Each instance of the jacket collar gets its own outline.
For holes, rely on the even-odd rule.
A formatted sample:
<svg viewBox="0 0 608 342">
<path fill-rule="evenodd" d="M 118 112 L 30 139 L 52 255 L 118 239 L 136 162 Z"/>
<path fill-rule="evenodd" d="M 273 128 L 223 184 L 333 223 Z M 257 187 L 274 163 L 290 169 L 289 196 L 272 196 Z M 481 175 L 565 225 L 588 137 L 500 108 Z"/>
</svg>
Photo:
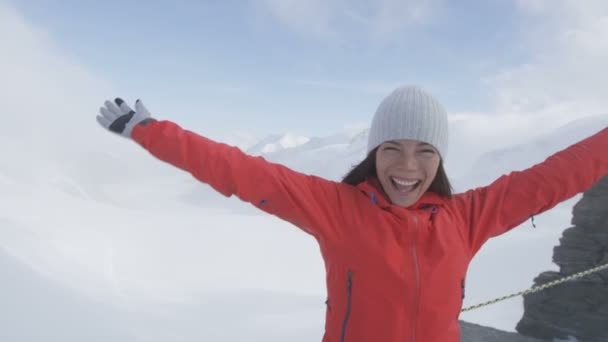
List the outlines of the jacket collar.
<svg viewBox="0 0 608 342">
<path fill-rule="evenodd" d="M 377 178 L 369 178 L 369 179 L 358 184 L 357 188 L 361 191 L 375 204 L 384 209 L 388 209 L 394 206 L 382 188 L 381 184 Z M 407 209 L 422 209 L 430 206 L 443 205 L 444 201 L 440 196 L 435 193 L 429 192 L 425 192 L 418 201 Z"/>
</svg>

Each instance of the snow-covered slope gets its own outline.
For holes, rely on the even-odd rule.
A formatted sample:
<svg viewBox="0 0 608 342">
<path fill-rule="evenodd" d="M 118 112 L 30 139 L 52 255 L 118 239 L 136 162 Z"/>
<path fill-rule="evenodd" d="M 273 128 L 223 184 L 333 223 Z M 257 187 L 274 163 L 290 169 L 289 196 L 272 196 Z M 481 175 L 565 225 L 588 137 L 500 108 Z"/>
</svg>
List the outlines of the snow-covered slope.
<svg viewBox="0 0 608 342">
<path fill-rule="evenodd" d="M 227 331 L 235 312 L 242 312 L 238 328 L 259 339 L 276 341 L 305 336 L 315 340 L 322 332 L 324 288 L 323 265 L 313 240 L 289 224 L 260 213 L 234 198 L 226 199 L 184 173 L 156 160 L 135 144 L 96 130 L 91 132 L 103 148 L 92 145 L 59 151 L 49 157 L 33 149 L 29 164 L 36 167 L 20 173 L 22 154 L 8 153 L 0 165 L 0 205 L 3 209 L 0 247 L 29 268 L 27 272 L 47 280 L 35 281 L 40 288 L 64 287 L 90 299 L 85 306 L 112 317 L 120 317 L 113 310 L 128 303 L 138 318 L 127 319 L 144 341 L 157 341 L 154 336 L 177 336 L 185 341 L 189 338 L 239 338 L 239 333 Z M 488 243 L 474 261 L 468 273 L 466 306 L 527 288 L 537 274 L 554 267 L 551 262 L 552 249 L 570 219 L 570 210 L 575 198 L 536 218 L 536 230 L 529 222 L 509 233 Z M 303 143 L 283 145 L 273 152 L 257 151 L 267 160 L 283 163 L 299 171 L 337 180 L 365 156 L 367 132 L 362 130 L 312 138 Z M 462 189 L 485 184 L 503 172 L 528 166 L 606 125 L 605 116 L 572 123 L 553 133 L 530 142 L 520 140 L 510 149 L 490 152 L 482 157 L 465 177 L 452 180 Z M 462 315 L 464 320 L 512 331 L 523 310 L 520 299 L 512 300 Z M 26 284 L 35 280 L 15 277 L 19 282 L 0 285 L 0 292 L 19 291 L 18 284 Z M 241 304 L 256 295 L 251 305 L 269 305 L 263 310 L 243 309 Z M 16 305 L 0 307 L 0 317 L 13 315 Z M 284 329 L 279 332 L 270 328 L 282 316 Z M 118 328 L 108 325 L 108 333 L 116 332 L 118 341 L 124 332 Z M 13 333 L 27 334 L 27 327 L 15 325 Z M 78 315 L 94 325 L 99 316 Z M 42 310 L 40 319 L 51 319 L 54 313 Z M 451 163 L 458 162 L 458 151 L 451 151 Z M 277 303 L 291 303 L 288 309 Z M 51 302 L 55 295 L 47 293 Z M 204 330 L 205 325 L 216 327 Z"/>
<path fill-rule="evenodd" d="M 0 246 L 0 273 L 2 277 L 0 284 L 0 301 L 2 305 L 0 311 L 0 340 L 5 341 L 27 342 L 50 341 L 97 341 L 136 342 L 140 340 L 130 332 L 126 315 L 120 313 L 117 309 L 87 297 L 56 282 L 42 275 L 28 266 L 7 253 Z"/>
</svg>

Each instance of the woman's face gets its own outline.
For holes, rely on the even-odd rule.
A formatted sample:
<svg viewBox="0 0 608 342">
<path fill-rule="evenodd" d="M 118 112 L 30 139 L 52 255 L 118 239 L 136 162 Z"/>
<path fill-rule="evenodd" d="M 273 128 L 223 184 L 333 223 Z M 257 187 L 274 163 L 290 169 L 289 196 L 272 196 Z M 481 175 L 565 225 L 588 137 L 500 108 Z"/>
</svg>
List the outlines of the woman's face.
<svg viewBox="0 0 608 342">
<path fill-rule="evenodd" d="M 393 204 L 403 207 L 408 207 L 415 203 L 428 189 L 435 178 L 440 162 L 440 155 L 434 147 L 428 144 L 414 140 L 394 140 L 385 142 L 379 146 L 376 155 L 376 169 L 379 180 L 385 192 Z"/>
</svg>

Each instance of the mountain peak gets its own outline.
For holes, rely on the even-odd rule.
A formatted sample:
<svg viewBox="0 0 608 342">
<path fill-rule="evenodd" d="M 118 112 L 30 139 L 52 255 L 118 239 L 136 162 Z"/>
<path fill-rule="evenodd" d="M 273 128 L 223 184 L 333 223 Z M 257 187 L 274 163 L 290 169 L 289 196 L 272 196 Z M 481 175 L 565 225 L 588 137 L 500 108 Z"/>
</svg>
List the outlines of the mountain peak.
<svg viewBox="0 0 608 342">
<path fill-rule="evenodd" d="M 247 150 L 248 153 L 256 155 L 277 152 L 283 150 L 297 147 L 306 143 L 310 141 L 310 138 L 301 136 L 289 132 L 279 135 L 272 135 L 265 138 Z"/>
</svg>

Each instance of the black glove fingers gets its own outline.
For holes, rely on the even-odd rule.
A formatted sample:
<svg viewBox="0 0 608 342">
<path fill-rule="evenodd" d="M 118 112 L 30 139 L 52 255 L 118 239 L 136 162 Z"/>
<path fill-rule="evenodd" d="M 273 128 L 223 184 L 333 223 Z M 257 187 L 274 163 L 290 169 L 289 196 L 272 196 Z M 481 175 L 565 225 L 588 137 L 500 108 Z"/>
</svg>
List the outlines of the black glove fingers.
<svg viewBox="0 0 608 342">
<path fill-rule="evenodd" d="M 131 114 L 129 113 L 134 112 L 132 108 L 123 100 L 120 98 L 116 98 L 115 101 L 116 105 L 120 108 L 121 114 L 122 115 L 127 114 Z"/>
</svg>

